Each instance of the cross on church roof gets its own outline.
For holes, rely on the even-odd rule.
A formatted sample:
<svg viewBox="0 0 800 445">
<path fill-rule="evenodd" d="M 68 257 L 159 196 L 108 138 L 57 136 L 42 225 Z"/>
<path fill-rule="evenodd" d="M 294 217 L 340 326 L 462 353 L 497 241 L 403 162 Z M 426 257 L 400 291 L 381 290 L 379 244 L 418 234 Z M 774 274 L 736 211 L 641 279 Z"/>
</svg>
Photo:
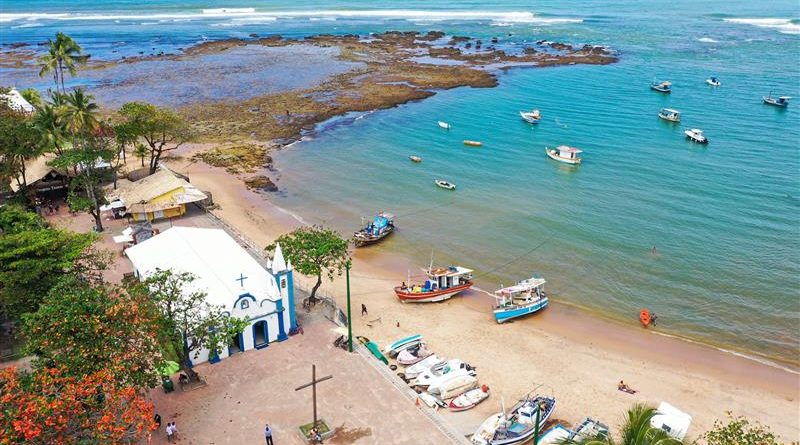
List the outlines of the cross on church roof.
<svg viewBox="0 0 800 445">
<path fill-rule="evenodd" d="M 240 277 L 235 280 L 240 282 L 240 286 L 243 287 L 244 287 L 244 280 L 248 278 L 249 277 L 245 277 L 242 273 L 240 273 Z"/>
</svg>

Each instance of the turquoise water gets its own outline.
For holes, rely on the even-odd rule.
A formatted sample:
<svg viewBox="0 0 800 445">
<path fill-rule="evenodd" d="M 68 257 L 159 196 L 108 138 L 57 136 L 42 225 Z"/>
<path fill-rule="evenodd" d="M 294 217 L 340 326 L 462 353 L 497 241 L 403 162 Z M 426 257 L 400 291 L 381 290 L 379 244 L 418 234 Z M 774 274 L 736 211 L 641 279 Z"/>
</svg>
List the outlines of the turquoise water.
<svg viewBox="0 0 800 445">
<path fill-rule="evenodd" d="M 434 8 L 424 2 L 369 3 L 373 11 L 364 14 L 362 2 L 326 2 L 322 8 L 310 2 L 228 2 L 211 6 L 198 2 L 155 2 L 135 19 L 122 17 L 133 2 L 98 2 L 71 7 L 62 2 L 38 2 L 35 10 L 17 0 L 3 4 L 0 43 L 41 41 L 63 28 L 102 58 L 158 50 L 174 51 L 201 39 L 258 34 L 306 35 L 321 32 L 367 32 L 394 29 L 439 30 L 485 38 L 500 36 L 502 46 L 540 39 L 608 45 L 621 53 L 619 64 L 512 70 L 501 75 L 498 88 L 446 90 L 425 101 L 340 120 L 276 156 L 283 192 L 272 200 L 315 223 L 323 222 L 349 233 L 363 217 L 384 209 L 398 214 L 399 233 L 375 249 L 408 255 L 411 267 L 428 262 L 432 247 L 438 262 L 463 264 L 477 270 L 479 285 L 488 289 L 538 273 L 546 278 L 553 297 L 619 318 L 633 319 L 644 305 L 658 313 L 662 330 L 741 351 L 796 363 L 800 338 L 800 226 L 800 13 L 797 2 L 689 2 L 570 1 L 510 2 L 500 7 L 486 1 L 441 2 Z M 583 166 L 560 165 L 544 157 L 544 147 L 567 143 L 585 149 Z M 774 109 L 759 102 L 770 91 L 799 98 L 788 110 Z M 669 106 L 684 112 L 681 125 L 669 125 L 655 117 L 659 108 Z M 703 128 L 711 142 L 706 148 L 685 141 L 684 127 Z M 545 119 L 535 128 L 522 122 L 516 112 L 534 107 L 541 109 Z M 653 78 L 672 80 L 675 93 L 666 96 L 647 90 Z M 435 176 L 457 183 L 455 193 L 434 187 Z M 255 9 L 237 13 L 200 11 L 220 7 Z M 711 88 L 703 82 L 710 75 L 719 75 L 723 87 Z M 483 148 L 464 148 L 462 139 L 482 140 Z M 436 120 L 447 120 L 454 128 L 448 132 L 437 128 Z M 410 153 L 424 157 L 422 165 L 408 162 Z M 30 12 L 71 15 L 31 17 Z"/>
</svg>

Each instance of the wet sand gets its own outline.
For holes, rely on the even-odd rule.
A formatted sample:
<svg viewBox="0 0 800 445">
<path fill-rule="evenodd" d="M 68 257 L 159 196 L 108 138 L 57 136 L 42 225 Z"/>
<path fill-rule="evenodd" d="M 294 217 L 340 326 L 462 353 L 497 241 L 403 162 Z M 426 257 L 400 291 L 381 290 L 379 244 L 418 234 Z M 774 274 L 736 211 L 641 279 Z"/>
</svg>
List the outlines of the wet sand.
<svg viewBox="0 0 800 445">
<path fill-rule="evenodd" d="M 460 358 L 477 367 L 480 381 L 493 388 L 494 396 L 469 412 L 443 414 L 466 433 L 475 428 L 483 418 L 498 410 L 501 395 L 508 404 L 540 384 L 540 391 L 553 393 L 558 400 L 556 417 L 570 423 L 577 423 L 587 416 L 599 418 L 611 425 L 619 425 L 623 411 L 635 402 L 657 404 L 665 400 L 694 417 L 688 436 L 696 437 L 711 427 L 715 419 L 724 419 L 727 411 L 755 419 L 770 426 L 787 441 L 800 440 L 800 423 L 797 416 L 800 375 L 704 346 L 656 334 L 640 328 L 636 319 L 628 326 L 613 323 L 576 308 L 555 302 L 541 314 L 499 326 L 491 318 L 491 297 L 478 289 L 441 303 L 424 305 L 408 305 L 399 303 L 390 289 L 418 266 L 401 258 L 360 249 L 355 251 L 351 283 L 353 307 L 368 306 L 369 316 L 354 316 L 354 332 L 383 344 L 413 333 L 423 333 L 432 349 L 442 356 Z M 239 178 L 220 169 L 188 160 L 192 152 L 209 148 L 195 145 L 182 149 L 183 159 L 171 161 L 170 166 L 190 177 L 193 184 L 212 193 L 219 208 L 215 212 L 259 245 L 267 245 L 279 235 L 301 224 L 298 219 L 270 203 L 267 197 L 245 189 Z M 344 278 L 323 285 L 321 292 L 332 295 L 344 306 Z M 621 379 L 640 392 L 631 395 L 617 391 L 616 384 Z M 308 287 L 310 279 L 300 278 L 299 285 Z"/>
</svg>

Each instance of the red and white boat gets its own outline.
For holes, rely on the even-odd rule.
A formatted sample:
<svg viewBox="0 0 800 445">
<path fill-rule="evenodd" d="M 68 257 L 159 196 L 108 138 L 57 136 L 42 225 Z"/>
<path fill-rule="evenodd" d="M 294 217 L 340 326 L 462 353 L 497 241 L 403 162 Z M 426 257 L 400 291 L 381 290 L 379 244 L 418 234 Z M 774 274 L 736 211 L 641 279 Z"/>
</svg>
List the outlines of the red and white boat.
<svg viewBox="0 0 800 445">
<path fill-rule="evenodd" d="M 473 285 L 472 278 L 472 270 L 457 266 L 450 266 L 446 268 L 431 268 L 426 271 L 427 279 L 423 284 L 413 283 L 409 285 L 404 284 L 394 288 L 396 295 L 403 303 L 410 302 L 418 302 L 422 303 L 443 301 L 448 299 L 458 293 L 468 289 Z"/>
</svg>

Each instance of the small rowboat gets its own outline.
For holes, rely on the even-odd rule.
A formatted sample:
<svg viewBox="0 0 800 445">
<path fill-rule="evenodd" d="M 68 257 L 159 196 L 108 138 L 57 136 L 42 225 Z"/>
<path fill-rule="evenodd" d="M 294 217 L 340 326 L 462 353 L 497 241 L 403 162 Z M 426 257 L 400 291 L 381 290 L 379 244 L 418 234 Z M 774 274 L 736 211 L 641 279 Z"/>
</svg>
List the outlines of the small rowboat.
<svg viewBox="0 0 800 445">
<path fill-rule="evenodd" d="M 456 185 L 447 181 L 439 179 L 435 179 L 435 181 L 436 185 L 442 188 L 449 190 L 455 190 L 456 186 Z"/>
<path fill-rule="evenodd" d="M 665 81 L 661 82 L 653 82 L 650 86 L 651 89 L 662 93 L 666 93 L 668 94 L 672 92 L 671 87 L 672 86 L 671 82 Z"/>
<path fill-rule="evenodd" d="M 449 130 L 451 127 L 451 125 L 449 123 L 441 121 L 438 121 L 438 126 L 443 129 Z"/>
<path fill-rule="evenodd" d="M 409 156 L 409 158 L 412 162 L 418 163 L 420 163 L 422 162 L 422 158 L 418 156 L 414 155 Z"/>
<path fill-rule="evenodd" d="M 557 149 L 551 149 L 545 146 L 545 151 L 548 157 L 552 159 L 557 161 L 566 163 L 576 165 L 581 163 L 581 158 L 577 155 L 582 152 L 581 150 L 576 148 L 562 145 L 555 148 Z"/>
<path fill-rule="evenodd" d="M 708 85 L 716 87 L 721 86 L 721 82 L 717 77 L 713 76 L 712 76 L 705 80 Z"/>
<path fill-rule="evenodd" d="M 464 140 L 463 143 L 465 145 L 470 146 L 474 146 L 478 147 L 483 145 L 482 144 L 480 141 L 467 140 Z"/>
<path fill-rule="evenodd" d="M 482 387 L 471 390 L 451 400 L 448 407 L 451 411 L 462 411 L 470 409 L 489 397 L 489 390 L 488 386 L 484 385 Z"/>
</svg>

